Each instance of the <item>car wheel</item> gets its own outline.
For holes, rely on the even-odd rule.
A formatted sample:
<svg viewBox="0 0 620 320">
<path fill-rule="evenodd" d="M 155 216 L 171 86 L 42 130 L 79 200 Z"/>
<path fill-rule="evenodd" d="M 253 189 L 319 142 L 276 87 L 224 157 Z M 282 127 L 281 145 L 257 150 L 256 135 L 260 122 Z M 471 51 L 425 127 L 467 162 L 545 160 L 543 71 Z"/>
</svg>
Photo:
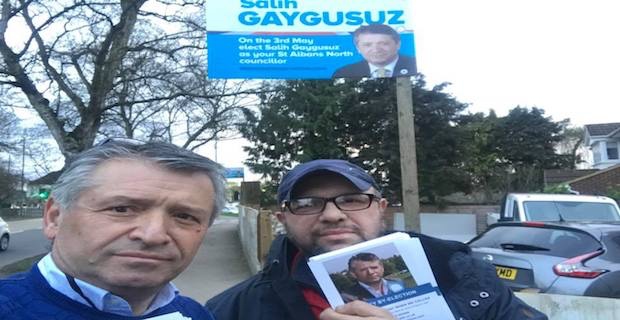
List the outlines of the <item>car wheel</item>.
<svg viewBox="0 0 620 320">
<path fill-rule="evenodd" d="M 5 234 L 0 239 L 0 251 L 4 251 L 8 249 L 9 243 L 9 236 Z"/>
</svg>

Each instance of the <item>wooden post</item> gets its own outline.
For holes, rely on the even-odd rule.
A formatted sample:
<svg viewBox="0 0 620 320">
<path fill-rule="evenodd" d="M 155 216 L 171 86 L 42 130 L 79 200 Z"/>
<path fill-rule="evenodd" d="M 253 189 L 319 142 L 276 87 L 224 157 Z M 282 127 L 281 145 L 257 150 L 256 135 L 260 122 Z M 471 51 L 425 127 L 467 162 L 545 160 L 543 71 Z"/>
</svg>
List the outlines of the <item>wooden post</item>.
<svg viewBox="0 0 620 320">
<path fill-rule="evenodd" d="M 258 216 L 257 221 L 257 236 L 258 242 L 257 246 L 258 250 L 258 258 L 262 266 L 266 260 L 271 244 L 273 240 L 273 235 L 271 219 L 271 211 L 267 210 L 261 210 Z"/>
<path fill-rule="evenodd" d="M 254 208 L 258 210 L 260 207 L 260 194 L 261 196 L 260 182 L 253 181 L 251 182 L 242 182 L 240 189 L 240 204 L 245 206 Z"/>
<path fill-rule="evenodd" d="M 413 105 L 412 99 L 411 80 L 409 77 L 397 77 L 396 82 L 398 118 L 400 154 L 403 206 L 405 221 L 405 226 L 406 230 L 420 232 L 420 222 L 419 213 L 420 209 L 419 200 L 419 192 L 417 176 L 417 167 Z"/>
</svg>

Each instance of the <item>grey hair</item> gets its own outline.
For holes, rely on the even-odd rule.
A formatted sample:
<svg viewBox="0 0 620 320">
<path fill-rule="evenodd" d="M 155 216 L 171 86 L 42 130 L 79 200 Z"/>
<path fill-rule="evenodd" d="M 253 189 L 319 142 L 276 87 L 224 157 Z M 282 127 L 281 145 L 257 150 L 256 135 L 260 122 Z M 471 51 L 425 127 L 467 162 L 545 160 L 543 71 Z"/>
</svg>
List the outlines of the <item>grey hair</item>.
<svg viewBox="0 0 620 320">
<path fill-rule="evenodd" d="M 378 256 L 373 253 L 367 252 L 362 252 L 350 257 L 350 258 L 348 262 L 348 268 L 349 270 L 353 270 L 353 262 L 358 261 L 370 262 L 371 261 L 380 261 L 381 265 L 383 263 Z"/>
<path fill-rule="evenodd" d="M 98 166 L 107 160 L 116 159 L 133 159 L 150 161 L 174 172 L 195 173 L 204 173 L 209 177 L 214 188 L 214 205 L 212 214 L 209 221 L 210 226 L 226 203 L 225 191 L 225 169 L 219 164 L 203 156 L 169 143 L 161 142 L 140 142 L 133 140 L 119 139 L 117 140 L 110 140 L 78 154 L 60 176 L 52 188 L 51 196 L 62 208 L 67 209 L 71 208 L 80 196 L 82 192 L 93 186 L 91 175 Z"/>
</svg>

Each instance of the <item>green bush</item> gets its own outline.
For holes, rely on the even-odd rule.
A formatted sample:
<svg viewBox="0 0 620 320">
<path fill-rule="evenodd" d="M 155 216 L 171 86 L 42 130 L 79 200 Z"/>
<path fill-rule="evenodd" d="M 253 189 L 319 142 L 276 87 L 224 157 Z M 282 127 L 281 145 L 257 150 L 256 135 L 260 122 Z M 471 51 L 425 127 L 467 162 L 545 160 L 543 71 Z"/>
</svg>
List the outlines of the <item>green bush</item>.
<svg viewBox="0 0 620 320">
<path fill-rule="evenodd" d="M 559 194 L 570 194 L 572 193 L 569 185 L 567 184 L 553 184 L 555 185 L 550 185 L 545 187 L 543 190 L 544 193 Z"/>
<path fill-rule="evenodd" d="M 607 196 L 615 200 L 619 203 L 620 203 L 620 186 L 616 187 L 609 188 L 606 194 L 606 196 Z"/>
</svg>

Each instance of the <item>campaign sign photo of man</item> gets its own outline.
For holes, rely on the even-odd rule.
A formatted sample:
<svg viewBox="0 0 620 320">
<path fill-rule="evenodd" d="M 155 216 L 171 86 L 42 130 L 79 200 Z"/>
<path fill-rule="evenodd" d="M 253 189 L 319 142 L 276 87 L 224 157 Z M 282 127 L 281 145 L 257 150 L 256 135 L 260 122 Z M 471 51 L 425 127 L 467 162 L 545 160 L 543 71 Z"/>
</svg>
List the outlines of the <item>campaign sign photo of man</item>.
<svg viewBox="0 0 620 320">
<path fill-rule="evenodd" d="M 371 24 L 362 26 L 355 30 L 353 34 L 353 40 L 358 53 L 364 58 L 361 61 L 341 67 L 334 72 L 332 78 L 361 78 L 365 77 L 376 78 L 407 76 L 413 76 L 417 71 L 415 58 L 400 54 L 401 42 L 400 34 L 395 30 L 389 26 L 384 24 Z"/>
</svg>

